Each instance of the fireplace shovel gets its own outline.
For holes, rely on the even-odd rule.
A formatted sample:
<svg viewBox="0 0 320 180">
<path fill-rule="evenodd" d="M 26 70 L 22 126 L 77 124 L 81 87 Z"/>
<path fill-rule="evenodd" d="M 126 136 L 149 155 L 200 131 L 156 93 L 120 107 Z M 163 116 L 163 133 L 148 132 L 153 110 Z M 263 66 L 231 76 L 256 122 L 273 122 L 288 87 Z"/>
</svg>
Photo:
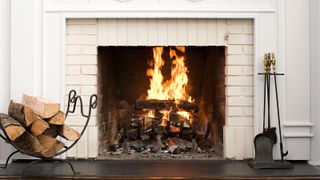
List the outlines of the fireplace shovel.
<svg viewBox="0 0 320 180">
<path fill-rule="evenodd" d="M 273 73 L 268 72 L 266 73 L 259 73 L 259 75 L 264 75 L 264 100 L 263 123 L 263 132 L 255 136 L 254 140 L 255 152 L 255 159 L 249 162 L 249 166 L 255 169 L 288 169 L 293 167 L 289 162 L 284 160 L 284 156 L 288 155 L 288 151 L 284 152 L 283 151 L 282 137 L 281 128 L 280 116 L 279 107 L 278 96 L 277 83 L 276 79 L 277 75 L 283 75 L 285 74 Z M 276 127 L 270 127 L 271 122 L 270 121 L 270 74 L 274 75 L 275 91 L 277 107 L 277 111 L 279 131 L 280 150 L 281 156 L 281 160 L 275 161 L 273 158 L 273 147 L 275 143 L 276 145 L 277 140 Z M 268 111 L 268 128 L 265 127 L 265 119 L 266 99 L 267 95 Z"/>
</svg>

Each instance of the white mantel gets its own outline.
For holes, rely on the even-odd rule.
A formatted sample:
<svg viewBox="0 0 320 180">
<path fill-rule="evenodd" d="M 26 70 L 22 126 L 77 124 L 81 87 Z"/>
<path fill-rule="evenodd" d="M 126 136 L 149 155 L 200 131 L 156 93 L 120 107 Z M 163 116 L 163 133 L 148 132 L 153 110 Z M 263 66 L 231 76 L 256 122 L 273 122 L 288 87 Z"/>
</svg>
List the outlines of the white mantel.
<svg viewBox="0 0 320 180">
<path fill-rule="evenodd" d="M 311 128 L 320 130 L 311 122 L 310 111 L 310 70 L 309 1 L 293 0 L 178 0 L 131 0 L 124 2 L 126 0 L 46 0 L 42 1 L 34 0 L 11 0 L 11 29 L 10 74 L 5 75 L 10 79 L 10 95 L 6 92 L 0 92 L 10 98 L 20 100 L 23 93 L 43 96 L 63 103 L 64 99 L 62 85 L 64 81 L 64 63 L 66 18 L 249 18 L 254 19 L 254 73 L 262 71 L 262 57 L 265 52 L 276 52 L 279 70 L 287 75 L 279 81 L 280 101 L 282 112 L 283 131 L 289 152 L 289 159 L 298 159 L 311 160 L 311 162 L 320 164 L 319 159 L 313 158 L 310 149 L 317 148 L 319 153 L 319 142 L 314 141 L 310 144 L 313 135 Z M 261 127 L 263 80 L 255 75 L 254 82 L 254 107 L 254 134 L 260 133 Z M 1 145 L 1 151 L 8 152 L 8 146 Z M 274 152 L 277 156 L 279 151 L 277 146 Z M 3 108 L 7 102 L 0 102 Z M 1 156 L 1 160 L 4 160 L 5 156 Z"/>
</svg>

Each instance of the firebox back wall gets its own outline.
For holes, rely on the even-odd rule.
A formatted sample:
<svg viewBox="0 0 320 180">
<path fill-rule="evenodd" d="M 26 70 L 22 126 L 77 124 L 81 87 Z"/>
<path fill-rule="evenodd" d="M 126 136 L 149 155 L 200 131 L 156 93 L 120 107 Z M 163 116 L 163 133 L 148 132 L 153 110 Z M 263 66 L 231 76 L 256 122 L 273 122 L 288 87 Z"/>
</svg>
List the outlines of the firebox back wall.
<svg viewBox="0 0 320 180">
<path fill-rule="evenodd" d="M 151 19 L 71 19 L 67 21 L 66 54 L 66 95 L 70 89 L 76 89 L 85 99 L 86 103 L 90 93 L 97 93 L 97 46 L 136 46 L 140 45 L 145 46 L 164 46 L 168 45 L 173 46 L 179 45 L 200 46 L 227 46 L 226 63 L 226 119 L 224 131 L 224 153 L 225 157 L 230 158 L 242 159 L 252 157 L 253 153 L 253 88 L 253 74 L 252 70 L 253 56 L 252 52 L 253 48 L 253 34 L 252 20 L 246 19 Z M 76 157 L 81 158 L 96 157 L 98 154 L 98 123 L 99 114 L 94 110 L 92 120 L 89 124 L 89 128 L 80 141 L 67 155 L 69 157 Z M 80 129 L 84 124 L 84 120 L 79 120 L 79 115 L 74 115 L 69 117 L 68 123 L 72 126 Z"/>
</svg>

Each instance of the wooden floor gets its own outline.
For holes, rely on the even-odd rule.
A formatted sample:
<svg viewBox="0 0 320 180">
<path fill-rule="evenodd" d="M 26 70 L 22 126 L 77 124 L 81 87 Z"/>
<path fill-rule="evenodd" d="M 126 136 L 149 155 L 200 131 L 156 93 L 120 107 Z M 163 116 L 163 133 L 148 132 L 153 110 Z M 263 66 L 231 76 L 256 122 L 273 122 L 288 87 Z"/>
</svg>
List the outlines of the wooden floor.
<svg viewBox="0 0 320 180">
<path fill-rule="evenodd" d="M 81 174 L 73 175 L 68 165 L 64 163 L 48 162 L 37 164 L 31 167 L 23 177 L 21 173 L 23 169 L 27 166 L 30 161 L 15 161 L 8 166 L 7 169 L 0 169 L 0 178 L 6 179 L 27 178 L 54 179 L 67 179 L 71 178 L 94 179 L 177 179 L 320 179 L 320 168 L 309 165 L 305 162 L 293 162 L 294 169 L 282 169 L 274 170 L 270 169 L 262 170 L 254 170 L 248 166 L 246 161 L 194 161 L 181 161 L 183 160 L 169 161 L 131 161 L 105 161 L 83 160 L 74 160 L 72 163 L 76 171 Z"/>
</svg>

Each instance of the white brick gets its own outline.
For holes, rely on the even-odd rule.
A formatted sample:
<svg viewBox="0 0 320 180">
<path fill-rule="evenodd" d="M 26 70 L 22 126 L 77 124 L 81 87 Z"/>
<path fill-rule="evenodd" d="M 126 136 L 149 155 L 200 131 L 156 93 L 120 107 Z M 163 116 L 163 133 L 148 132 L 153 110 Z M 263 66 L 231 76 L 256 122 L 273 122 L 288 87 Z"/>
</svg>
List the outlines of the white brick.
<svg viewBox="0 0 320 180">
<path fill-rule="evenodd" d="M 253 106 L 253 98 L 251 97 L 227 97 L 227 102 L 228 106 Z"/>
<path fill-rule="evenodd" d="M 86 130 L 80 139 L 77 144 L 77 157 L 80 158 L 87 158 L 88 156 L 88 130 Z M 80 131 L 81 131 L 83 127 L 78 127 L 77 130 Z"/>
<path fill-rule="evenodd" d="M 97 63 L 97 56 L 95 55 L 70 55 L 66 56 L 66 64 L 69 65 L 96 65 Z"/>
<path fill-rule="evenodd" d="M 228 44 L 253 44 L 253 36 L 251 35 L 238 35 L 230 34 L 228 40 Z"/>
<path fill-rule="evenodd" d="M 97 36 L 93 35 L 68 35 L 67 38 L 66 43 L 69 45 L 96 45 L 97 43 Z"/>
<path fill-rule="evenodd" d="M 253 126 L 253 118 L 251 117 L 233 117 L 227 116 L 226 119 L 226 125 L 229 126 L 235 127 L 240 126 L 249 126 L 249 127 Z"/>
<path fill-rule="evenodd" d="M 75 66 L 72 65 L 68 65 L 70 66 L 66 66 L 66 73 L 67 75 L 71 75 L 80 74 L 81 67 L 80 69 L 81 66 L 79 65 L 73 65 Z"/>
<path fill-rule="evenodd" d="M 239 160 L 244 159 L 244 156 L 246 148 L 245 139 L 246 141 L 246 135 L 245 131 L 246 129 L 241 127 L 237 127 L 235 131 L 235 146 L 236 150 L 235 153 L 235 159 Z"/>
<path fill-rule="evenodd" d="M 66 48 L 66 54 L 69 55 L 76 55 L 81 54 L 82 50 L 81 46 L 79 45 L 67 45 Z"/>
<path fill-rule="evenodd" d="M 74 146 L 70 149 L 67 151 L 67 157 L 74 158 L 76 157 L 76 152 L 77 154 L 76 149 L 77 151 L 77 145 Z M 74 142 L 72 141 L 66 141 L 66 145 L 69 146 Z"/>
<path fill-rule="evenodd" d="M 227 76 L 226 84 L 230 86 L 252 86 L 253 84 L 253 76 Z"/>
<path fill-rule="evenodd" d="M 82 117 L 80 114 L 80 106 L 77 106 L 76 108 L 76 112 L 69 115 L 68 116 L 65 122 L 65 124 L 72 126 L 84 126 L 86 122 L 86 118 Z M 88 125 L 91 126 L 96 126 L 97 124 L 97 120 L 96 115 L 92 115 L 89 121 Z M 86 114 L 89 112 L 85 111 L 83 112 Z"/>
<path fill-rule="evenodd" d="M 251 66 L 243 66 L 243 75 L 253 75 L 253 67 Z"/>
<path fill-rule="evenodd" d="M 95 65 L 82 65 L 81 68 L 81 73 L 84 74 L 93 74 L 91 75 L 97 74 L 97 66 Z"/>
<path fill-rule="evenodd" d="M 92 24 L 97 24 L 97 19 L 68 19 L 67 22 L 68 25 L 71 24 L 84 25 L 88 25 L 90 24 L 94 25 Z"/>
<path fill-rule="evenodd" d="M 243 24 L 230 24 L 226 27 L 228 27 L 228 32 L 232 34 L 242 34 L 244 30 L 244 28 Z"/>
<path fill-rule="evenodd" d="M 253 34 L 253 25 L 249 24 L 245 24 L 244 27 L 244 33 L 247 34 Z"/>
<path fill-rule="evenodd" d="M 97 94 L 97 87 L 95 86 L 81 86 L 81 95 L 88 95 Z"/>
<path fill-rule="evenodd" d="M 253 96 L 253 87 L 244 87 L 244 95 L 247 96 Z"/>
<path fill-rule="evenodd" d="M 96 35 L 97 33 L 97 25 L 83 25 L 82 28 L 82 33 L 86 35 Z"/>
<path fill-rule="evenodd" d="M 228 96 L 239 96 L 243 95 L 243 87 L 237 87 L 227 86 L 226 89 L 227 87 L 226 94 Z"/>
<path fill-rule="evenodd" d="M 92 46 L 87 45 L 83 45 L 85 46 L 82 46 L 82 54 L 93 55 L 97 55 L 97 46 L 95 45 L 90 45 Z"/>
<path fill-rule="evenodd" d="M 242 46 L 243 45 L 231 45 L 227 47 L 227 53 L 231 55 L 241 55 L 243 53 Z"/>
<path fill-rule="evenodd" d="M 73 34 L 74 35 L 78 35 L 82 34 L 82 29 L 81 25 L 68 25 L 67 28 L 67 33 L 68 35 Z"/>
<path fill-rule="evenodd" d="M 242 71 L 243 73 L 242 66 L 227 66 L 227 75 L 242 75 L 243 74 Z"/>
<path fill-rule="evenodd" d="M 66 84 L 69 85 L 96 85 L 97 83 L 97 76 L 89 75 L 67 75 L 66 78 Z"/>
<path fill-rule="evenodd" d="M 68 95 L 71 90 L 75 90 L 78 94 L 80 91 L 80 87 L 82 86 L 66 86 L 65 91 L 65 95 Z M 67 96 L 65 101 L 67 104 L 67 101 L 68 97 Z"/>
<path fill-rule="evenodd" d="M 247 116 L 253 116 L 253 107 L 244 107 L 244 115 Z"/>
<path fill-rule="evenodd" d="M 253 63 L 253 57 L 248 55 L 228 55 L 227 58 L 227 64 L 230 65 L 252 65 Z"/>
<path fill-rule="evenodd" d="M 245 143 L 246 143 L 245 146 L 245 157 L 243 158 L 253 158 L 254 152 L 253 154 L 254 150 L 254 141 L 253 128 L 251 127 L 247 127 L 245 131 L 245 138 L 246 136 Z"/>
<path fill-rule="evenodd" d="M 83 102 L 86 106 L 89 105 L 90 101 L 90 97 L 92 96 L 86 95 L 81 95 L 82 100 Z"/>
<path fill-rule="evenodd" d="M 231 117 L 234 116 L 242 116 L 243 114 L 243 107 L 228 107 L 227 110 L 227 115 Z"/>
<path fill-rule="evenodd" d="M 89 106 L 86 105 L 89 105 L 89 101 L 85 102 L 83 102 L 85 105 L 83 109 L 85 110 L 83 111 L 87 113 L 88 111 L 89 113 Z M 92 117 L 97 115 L 97 107 L 96 109 L 92 109 L 91 112 Z"/>
<path fill-rule="evenodd" d="M 243 45 L 243 54 L 252 55 L 253 53 L 253 46 L 251 45 Z"/>
<path fill-rule="evenodd" d="M 88 157 L 91 158 L 95 158 L 98 154 L 98 127 L 88 127 L 88 136 L 89 134 L 88 143 L 88 147 L 89 145 L 88 152 Z"/>
<path fill-rule="evenodd" d="M 236 128 L 232 127 L 226 127 L 225 125 L 224 130 L 224 139 L 225 137 L 224 149 L 225 153 L 224 153 L 226 158 L 233 159 L 235 157 L 235 153 L 237 150 L 235 146 L 236 134 Z"/>
</svg>

